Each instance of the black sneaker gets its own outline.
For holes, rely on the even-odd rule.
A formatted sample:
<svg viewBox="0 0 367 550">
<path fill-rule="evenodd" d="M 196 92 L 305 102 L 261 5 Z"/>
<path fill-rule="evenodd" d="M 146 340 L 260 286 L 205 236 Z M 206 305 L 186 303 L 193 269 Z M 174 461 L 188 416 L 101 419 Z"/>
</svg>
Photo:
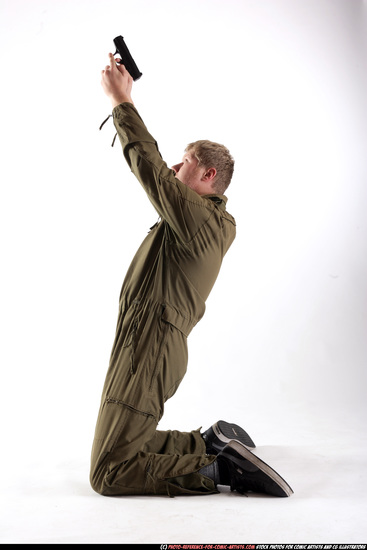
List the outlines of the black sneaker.
<svg viewBox="0 0 367 550">
<path fill-rule="evenodd" d="M 274 470 L 259 458 L 251 452 L 243 445 L 237 441 L 230 441 L 228 445 L 218 454 L 217 459 L 219 470 L 219 485 L 229 485 L 232 491 L 236 491 L 242 494 L 249 492 L 263 493 L 274 496 L 281 497 L 288 497 L 294 492 L 284 479 Z"/>
<path fill-rule="evenodd" d="M 231 440 L 235 440 L 241 443 L 250 449 L 256 448 L 255 444 L 245 430 L 235 424 L 231 424 L 221 420 L 201 434 L 206 444 L 207 454 L 213 454 L 217 455 Z"/>
</svg>

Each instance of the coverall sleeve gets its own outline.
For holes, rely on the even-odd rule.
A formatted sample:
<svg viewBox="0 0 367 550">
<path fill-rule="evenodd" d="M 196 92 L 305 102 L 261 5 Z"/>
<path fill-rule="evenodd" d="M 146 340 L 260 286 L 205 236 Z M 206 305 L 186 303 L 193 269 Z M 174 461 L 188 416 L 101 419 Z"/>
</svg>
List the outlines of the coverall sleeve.
<svg viewBox="0 0 367 550">
<path fill-rule="evenodd" d="M 149 199 L 159 214 L 170 226 L 181 241 L 188 243 L 208 220 L 213 213 L 214 208 L 210 200 L 203 198 L 176 178 L 173 170 L 169 168 L 160 155 L 157 143 L 148 131 L 136 108 L 130 103 L 123 103 L 113 109 L 114 124 L 122 146 L 125 158 L 130 168 L 145 190 Z"/>
</svg>

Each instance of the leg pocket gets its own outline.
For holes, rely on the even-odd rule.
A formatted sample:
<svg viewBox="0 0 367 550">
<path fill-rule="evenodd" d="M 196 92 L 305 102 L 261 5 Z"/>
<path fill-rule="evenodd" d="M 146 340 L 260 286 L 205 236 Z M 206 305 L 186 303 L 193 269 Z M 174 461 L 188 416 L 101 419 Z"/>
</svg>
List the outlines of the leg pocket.
<svg viewBox="0 0 367 550">
<path fill-rule="evenodd" d="M 149 391 L 151 391 L 160 370 L 163 360 L 169 331 L 171 327 L 168 323 L 161 318 L 159 322 L 160 326 L 160 340 L 158 348 L 150 382 L 149 387 Z"/>
<path fill-rule="evenodd" d="M 178 329 L 168 322 L 162 321 L 165 325 L 165 335 L 161 349 L 161 353 L 155 366 L 154 376 L 152 378 L 151 391 L 157 391 L 161 402 L 164 402 L 174 395 L 187 370 L 188 357 L 186 336 Z"/>
<path fill-rule="evenodd" d="M 127 328 L 125 337 L 122 344 L 122 348 L 130 348 L 130 369 L 132 374 L 135 374 L 136 370 L 135 352 L 138 344 L 138 333 L 141 329 L 141 319 L 142 313 L 140 305 L 140 300 L 135 299 L 126 314 L 125 324 Z"/>
</svg>

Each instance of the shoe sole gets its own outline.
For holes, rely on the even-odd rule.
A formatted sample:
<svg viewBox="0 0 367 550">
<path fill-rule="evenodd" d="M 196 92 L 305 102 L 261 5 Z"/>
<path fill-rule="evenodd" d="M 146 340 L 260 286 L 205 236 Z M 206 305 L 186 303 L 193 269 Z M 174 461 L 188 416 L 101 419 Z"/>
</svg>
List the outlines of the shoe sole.
<svg viewBox="0 0 367 550">
<path fill-rule="evenodd" d="M 236 441 L 232 440 L 227 444 L 246 460 L 263 472 L 273 481 L 281 488 L 287 497 L 291 496 L 294 492 L 287 482 L 272 468 L 262 460 L 251 452 L 243 445 Z M 243 468 L 243 466 L 238 460 L 238 464 L 234 456 L 228 454 L 228 456 L 233 462 L 237 463 L 240 468 Z M 221 453 L 225 456 L 225 452 L 225 451 Z M 249 472 L 254 470 L 249 468 Z"/>
<path fill-rule="evenodd" d="M 220 420 L 212 426 L 212 428 L 217 438 L 226 445 L 233 440 L 238 441 L 243 444 L 246 448 L 253 449 L 257 447 L 251 438 L 244 429 L 237 425 Z"/>
</svg>

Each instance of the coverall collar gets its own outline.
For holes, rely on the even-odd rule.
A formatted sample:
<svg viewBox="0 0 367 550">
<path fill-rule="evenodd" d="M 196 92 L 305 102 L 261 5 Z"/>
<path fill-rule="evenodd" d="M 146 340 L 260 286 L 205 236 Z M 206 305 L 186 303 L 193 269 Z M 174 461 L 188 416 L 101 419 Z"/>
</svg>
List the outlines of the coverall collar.
<svg viewBox="0 0 367 550">
<path fill-rule="evenodd" d="M 218 207 L 220 209 L 224 211 L 226 210 L 227 197 L 225 195 L 211 194 L 206 194 L 208 195 L 203 195 L 203 198 L 207 198 L 213 201 Z"/>
</svg>

